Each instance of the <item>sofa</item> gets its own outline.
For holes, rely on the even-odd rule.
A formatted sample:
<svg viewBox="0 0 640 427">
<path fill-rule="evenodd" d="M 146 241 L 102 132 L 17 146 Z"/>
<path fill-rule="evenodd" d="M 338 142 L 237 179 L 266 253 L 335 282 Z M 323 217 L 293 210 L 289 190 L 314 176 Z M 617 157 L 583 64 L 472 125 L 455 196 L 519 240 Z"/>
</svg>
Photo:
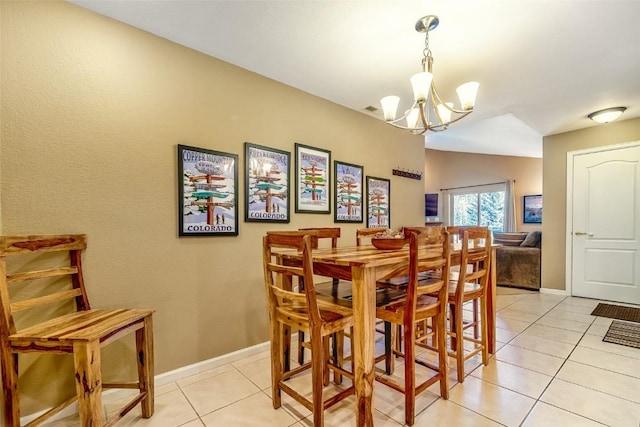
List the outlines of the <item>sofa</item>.
<svg viewBox="0 0 640 427">
<path fill-rule="evenodd" d="M 531 232 L 514 232 L 510 233 L 502 232 L 493 232 L 493 243 L 503 245 L 496 249 L 497 285 L 539 290 L 541 285 L 541 231 L 533 231 Z"/>
</svg>

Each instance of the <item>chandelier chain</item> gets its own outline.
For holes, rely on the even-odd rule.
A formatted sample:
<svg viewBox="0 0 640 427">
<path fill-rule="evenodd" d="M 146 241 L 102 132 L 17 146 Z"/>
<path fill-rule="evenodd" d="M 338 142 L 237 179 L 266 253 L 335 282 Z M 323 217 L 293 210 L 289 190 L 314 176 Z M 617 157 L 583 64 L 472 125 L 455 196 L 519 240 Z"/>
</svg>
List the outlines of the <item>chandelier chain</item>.
<svg viewBox="0 0 640 427">
<path fill-rule="evenodd" d="M 429 31 L 426 31 L 425 36 L 425 47 L 423 51 L 423 57 L 422 61 L 423 71 L 427 71 L 427 64 L 428 58 L 432 58 L 432 55 L 429 44 Z"/>
</svg>

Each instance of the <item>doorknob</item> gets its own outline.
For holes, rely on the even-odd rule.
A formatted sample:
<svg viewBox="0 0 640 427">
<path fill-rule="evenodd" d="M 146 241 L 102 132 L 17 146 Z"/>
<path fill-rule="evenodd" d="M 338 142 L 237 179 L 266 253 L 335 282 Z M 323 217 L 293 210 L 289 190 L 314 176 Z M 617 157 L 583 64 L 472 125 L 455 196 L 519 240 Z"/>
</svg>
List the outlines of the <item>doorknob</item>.
<svg viewBox="0 0 640 427">
<path fill-rule="evenodd" d="M 589 237 L 593 237 L 593 233 L 579 232 L 574 232 L 574 235 L 577 236 L 582 236 L 587 235 Z"/>
</svg>

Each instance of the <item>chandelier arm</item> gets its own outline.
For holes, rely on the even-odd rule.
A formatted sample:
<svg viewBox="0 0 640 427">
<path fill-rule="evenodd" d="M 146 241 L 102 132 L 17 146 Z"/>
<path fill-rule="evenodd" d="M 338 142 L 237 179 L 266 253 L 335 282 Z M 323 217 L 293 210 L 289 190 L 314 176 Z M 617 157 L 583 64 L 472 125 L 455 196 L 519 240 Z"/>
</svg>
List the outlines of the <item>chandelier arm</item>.
<svg viewBox="0 0 640 427">
<path fill-rule="evenodd" d="M 424 129 L 429 129 L 429 117 L 428 104 L 428 100 L 424 100 L 426 101 L 419 102 L 419 106 L 420 118 Z"/>
<path fill-rule="evenodd" d="M 425 133 L 431 129 L 428 123 L 428 120 L 424 113 L 426 101 L 415 101 L 410 108 L 406 110 L 404 114 L 401 117 L 385 122 L 397 128 L 408 130 L 412 133 L 421 135 Z M 408 113 L 417 107 L 420 112 L 420 120 L 422 123 L 422 127 L 414 128 L 409 127 L 398 124 L 402 121 L 407 119 Z"/>
<path fill-rule="evenodd" d="M 465 117 L 473 111 L 470 110 L 463 113 L 459 116 L 454 119 L 436 126 L 439 127 L 444 128 L 440 130 L 445 130 L 449 125 L 454 123 L 460 120 Z M 432 128 L 428 130 L 435 130 L 433 125 Z"/>
<path fill-rule="evenodd" d="M 439 125 L 431 126 L 427 129 L 428 131 L 438 133 L 436 132 L 441 132 L 447 129 L 447 126 L 448 124 L 444 125 Z M 426 130 L 425 131 L 426 133 Z"/>
<path fill-rule="evenodd" d="M 420 105 L 422 127 L 414 128 L 397 124 L 403 120 L 406 120 L 406 113 L 402 116 L 392 121 L 387 121 L 386 123 L 400 129 L 407 130 L 416 135 L 422 135 L 428 131 L 439 132 L 447 129 L 449 125 L 460 120 L 472 112 L 472 110 L 459 112 L 460 115 L 454 119 L 447 122 L 436 124 L 429 124 L 423 113 L 422 103 L 415 102 L 407 111 L 411 111 L 416 105 Z"/>
<path fill-rule="evenodd" d="M 446 104 L 439 95 L 435 82 L 432 81 L 431 87 L 432 99 L 436 99 L 438 103 L 443 105 L 450 111 L 454 113 L 461 114 L 465 114 L 465 115 L 473 111 L 473 107 L 471 110 L 461 110 L 450 107 Z"/>
<path fill-rule="evenodd" d="M 436 132 L 440 132 L 447 129 L 449 125 L 458 121 L 465 117 L 467 115 L 471 113 L 471 111 L 468 111 L 456 118 L 445 123 L 441 123 L 436 125 L 433 124 L 424 126 L 424 122 L 422 127 L 418 128 L 412 128 L 395 123 L 403 119 L 402 118 L 392 121 L 385 122 L 388 124 L 400 129 L 407 130 L 414 134 L 422 135 L 428 131 Z"/>
<path fill-rule="evenodd" d="M 440 97 L 435 88 L 435 86 L 432 81 L 432 84 L 430 90 L 432 102 L 436 99 L 440 104 L 444 104 L 448 109 L 448 106 L 442 102 L 441 98 Z M 433 108 L 437 119 L 439 124 L 444 124 L 444 121 L 441 116 L 438 108 L 436 108 L 436 104 L 434 102 L 433 104 Z"/>
<path fill-rule="evenodd" d="M 431 129 L 422 127 L 420 128 L 411 128 L 406 126 L 400 125 L 395 123 L 395 121 L 388 121 L 386 123 L 394 127 L 401 129 L 410 131 L 413 134 L 420 135 L 422 135 Z"/>
<path fill-rule="evenodd" d="M 386 123 L 398 128 L 411 131 L 412 133 L 421 135 L 428 131 L 432 131 L 437 132 L 441 131 L 446 130 L 449 125 L 454 123 L 460 120 L 465 117 L 472 112 L 470 109 L 469 111 L 461 112 L 459 116 L 454 119 L 444 123 L 434 124 L 428 124 L 423 120 L 422 122 L 423 126 L 419 128 L 412 128 L 398 124 L 402 120 L 406 119 L 406 114 L 402 117 L 399 118 L 392 121 L 387 121 Z"/>
<path fill-rule="evenodd" d="M 445 103 L 440 96 L 434 81 L 432 80 L 431 84 L 431 88 L 432 100 L 438 104 L 443 104 L 447 105 Z"/>
<path fill-rule="evenodd" d="M 403 120 L 406 120 L 407 117 L 409 112 L 416 107 L 419 103 L 418 101 L 414 101 L 414 102 L 410 108 L 406 110 L 404 114 L 402 116 L 395 119 L 386 121 L 386 123 L 393 124 L 399 122 Z M 407 127 L 406 127 L 406 129 L 412 129 Z"/>
</svg>

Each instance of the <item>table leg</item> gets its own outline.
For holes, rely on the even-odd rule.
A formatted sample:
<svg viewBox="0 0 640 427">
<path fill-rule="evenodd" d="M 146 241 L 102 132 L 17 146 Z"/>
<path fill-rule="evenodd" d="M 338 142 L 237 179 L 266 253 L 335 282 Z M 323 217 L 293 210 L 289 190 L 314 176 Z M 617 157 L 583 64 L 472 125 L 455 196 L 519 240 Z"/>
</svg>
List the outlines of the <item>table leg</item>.
<svg viewBox="0 0 640 427">
<path fill-rule="evenodd" d="M 352 271 L 353 311 L 354 315 L 353 344 L 354 369 L 356 396 L 356 422 L 358 426 L 373 426 L 373 414 L 374 410 L 373 393 L 373 388 L 375 376 L 375 312 L 376 308 L 375 301 L 375 279 L 374 270 L 353 266 Z"/>
</svg>

